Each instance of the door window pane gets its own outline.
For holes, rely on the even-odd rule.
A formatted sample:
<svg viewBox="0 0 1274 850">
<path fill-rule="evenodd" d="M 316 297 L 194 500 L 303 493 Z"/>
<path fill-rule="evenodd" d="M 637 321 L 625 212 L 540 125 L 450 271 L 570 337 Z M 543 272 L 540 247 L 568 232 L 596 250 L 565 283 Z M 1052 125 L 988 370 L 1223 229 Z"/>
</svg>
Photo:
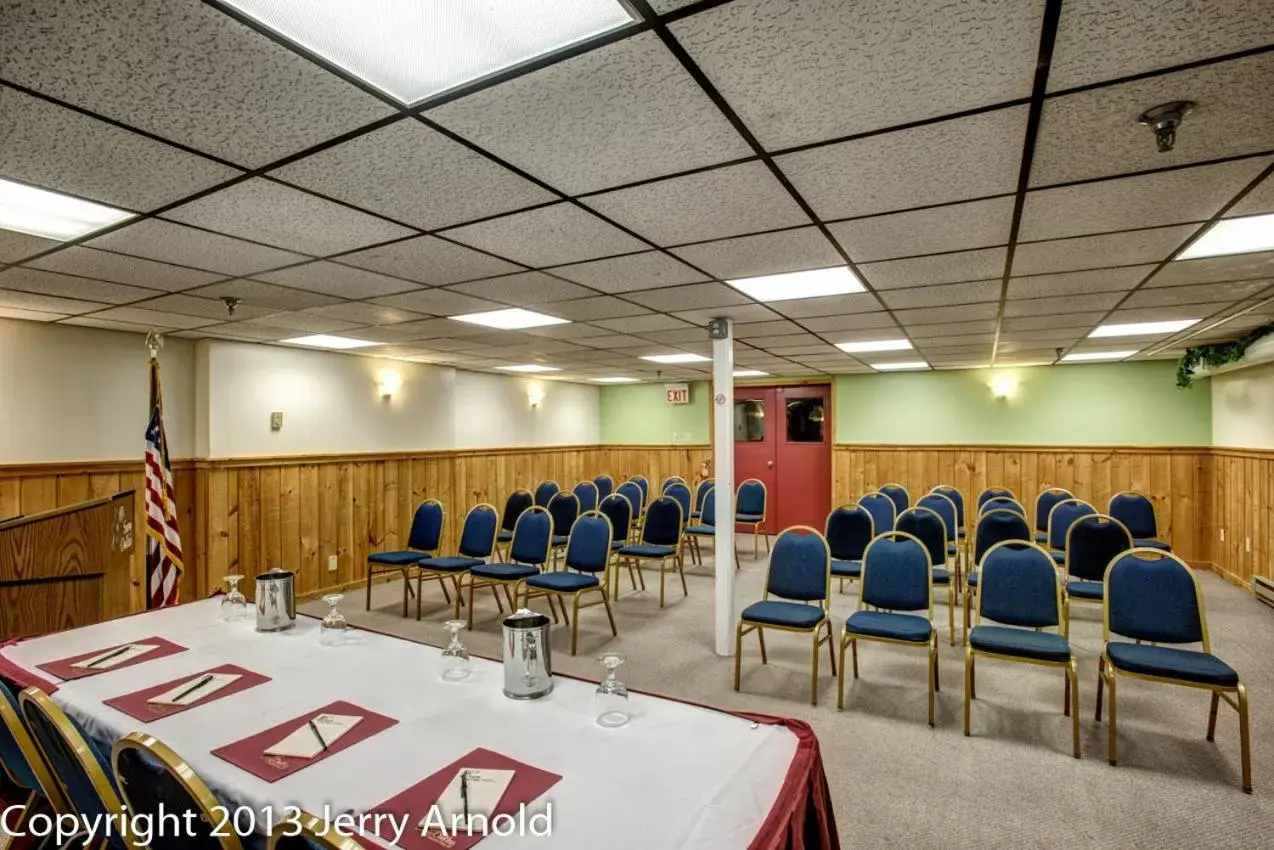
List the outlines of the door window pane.
<svg viewBox="0 0 1274 850">
<path fill-rule="evenodd" d="M 822 398 L 803 398 L 801 399 L 788 399 L 787 404 L 787 442 L 823 442 L 824 428 L 824 410 Z"/>
<path fill-rule="evenodd" d="M 760 442 L 764 440 L 764 403 L 760 400 L 743 400 L 734 402 L 734 425 L 736 442 Z"/>
</svg>

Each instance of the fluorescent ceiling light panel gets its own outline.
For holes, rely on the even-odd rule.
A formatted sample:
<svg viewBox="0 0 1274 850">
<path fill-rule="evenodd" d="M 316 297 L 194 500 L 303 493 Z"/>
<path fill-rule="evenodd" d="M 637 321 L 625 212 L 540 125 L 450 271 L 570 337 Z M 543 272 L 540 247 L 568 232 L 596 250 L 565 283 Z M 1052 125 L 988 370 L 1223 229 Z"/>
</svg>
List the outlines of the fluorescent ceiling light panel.
<svg viewBox="0 0 1274 850">
<path fill-rule="evenodd" d="M 639 382 L 639 379 L 630 377 L 603 377 L 592 379 L 592 382 L 604 384 L 611 384 L 632 383 Z"/>
<path fill-rule="evenodd" d="M 226 0 L 226 4 L 290 41 L 382 91 L 403 104 L 412 105 L 428 97 L 520 64 L 634 22 L 633 16 L 619 0 L 527 0 L 492 2 L 473 0 L 326 0 L 310 3 L 293 0 Z"/>
<path fill-rule="evenodd" d="M 505 330 L 513 330 L 561 324 L 570 323 L 568 320 L 519 308 L 511 308 L 499 310 L 452 316 L 453 320 Z"/>
<path fill-rule="evenodd" d="M 751 369 L 742 369 L 733 371 L 733 377 L 737 378 L 756 377 L 768 376 L 769 373 L 763 371 Z"/>
<path fill-rule="evenodd" d="M 380 344 L 376 342 L 324 334 L 317 334 L 281 340 L 283 343 L 338 350 L 353 349 L 372 346 Z"/>
<path fill-rule="evenodd" d="M 847 353 L 856 353 L 890 351 L 909 350 L 913 347 L 910 341 L 905 339 L 888 339 L 871 341 L 849 342 L 836 344 L 837 348 Z"/>
<path fill-rule="evenodd" d="M 1158 335 L 1173 333 L 1186 329 L 1198 323 L 1199 319 L 1183 319 L 1179 320 L 1119 324 L 1103 324 L 1094 329 L 1088 336 L 1092 338 L 1107 337 L 1120 337 Z"/>
<path fill-rule="evenodd" d="M 728 284 L 747 295 L 759 301 L 766 302 L 812 298 L 865 291 L 863 285 L 847 266 L 838 266 L 828 268 L 728 280 Z"/>
<path fill-rule="evenodd" d="M 68 241 L 131 218 L 135 214 L 92 202 L 0 178 L 0 228 L 59 241 Z"/>
<path fill-rule="evenodd" d="M 559 367 L 554 367 L 541 364 L 519 364 L 521 365 L 501 366 L 495 368 L 505 371 L 524 373 L 534 373 L 553 372 L 560 371 Z"/>
<path fill-rule="evenodd" d="M 1274 250 L 1274 213 L 1221 220 L 1215 224 L 1175 259 L 1180 260 Z"/>
<path fill-rule="evenodd" d="M 929 369 L 928 364 L 923 361 L 900 361 L 898 362 L 876 363 L 867 363 L 874 369 L 880 371 L 913 370 Z"/>
<path fill-rule="evenodd" d="M 1093 352 L 1080 352 L 1068 354 L 1062 358 L 1062 362 L 1075 362 L 1124 359 L 1137 353 L 1135 350 L 1125 350 L 1121 351 Z"/>
<path fill-rule="evenodd" d="M 709 362 L 711 358 L 696 354 L 688 353 L 677 353 L 672 354 L 645 356 L 640 359 L 652 362 L 663 364 L 677 364 L 699 362 Z"/>
</svg>

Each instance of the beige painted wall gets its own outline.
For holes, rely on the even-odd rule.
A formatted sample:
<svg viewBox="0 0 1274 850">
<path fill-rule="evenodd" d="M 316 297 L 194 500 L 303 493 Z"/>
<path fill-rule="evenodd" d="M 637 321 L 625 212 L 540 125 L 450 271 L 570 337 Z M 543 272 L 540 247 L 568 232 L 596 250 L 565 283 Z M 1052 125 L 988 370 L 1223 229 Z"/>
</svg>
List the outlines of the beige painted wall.
<svg viewBox="0 0 1274 850">
<path fill-rule="evenodd" d="M 1214 445 L 1232 447 L 1274 449 L 1274 363 L 1222 374 L 1210 379 L 1212 399 L 1212 440 Z"/>
</svg>

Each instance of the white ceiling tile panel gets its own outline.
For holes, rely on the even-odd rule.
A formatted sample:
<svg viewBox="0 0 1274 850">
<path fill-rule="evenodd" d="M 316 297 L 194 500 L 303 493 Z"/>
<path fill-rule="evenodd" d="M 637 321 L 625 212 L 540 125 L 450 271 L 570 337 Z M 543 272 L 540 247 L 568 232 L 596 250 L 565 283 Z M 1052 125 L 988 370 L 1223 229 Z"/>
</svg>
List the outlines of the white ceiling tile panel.
<svg viewBox="0 0 1274 850">
<path fill-rule="evenodd" d="M 142 287 L 170 291 L 177 291 L 212 282 L 225 276 L 215 273 L 76 245 L 30 262 L 31 267 Z M 166 224 L 160 223 L 161 233 L 170 233 Z"/>
<path fill-rule="evenodd" d="M 505 305 L 492 301 L 445 289 L 434 288 L 418 290 L 374 299 L 374 303 L 386 306 L 439 316 L 449 316 L 502 309 Z"/>
<path fill-rule="evenodd" d="M 829 355 L 838 352 L 835 348 L 828 344 L 815 344 L 811 345 L 784 346 L 766 349 L 769 353 L 779 356 L 801 358 L 812 355 Z"/>
<path fill-rule="evenodd" d="M 1010 299 L 1006 301 L 1004 313 L 1005 317 L 1018 317 L 1042 315 L 1050 316 L 1066 310 L 1087 310 L 1094 311 L 1110 309 L 1122 298 L 1123 292 L 1110 292 L 1081 295 Z"/>
<path fill-rule="evenodd" d="M 868 281 L 877 289 L 890 289 L 969 281 L 980 281 L 1003 276 L 1006 256 L 1006 248 L 989 248 L 977 250 L 886 261 L 858 265 L 859 269 Z"/>
<path fill-rule="evenodd" d="M 1195 223 L 1174 226 L 1017 244 L 1012 271 L 1017 276 L 1138 264 L 1157 263 L 1167 258 L 1199 227 Z"/>
<path fill-rule="evenodd" d="M 148 299 L 132 305 L 144 309 L 204 318 L 221 322 L 235 320 L 248 320 L 261 318 L 277 312 L 278 310 L 246 303 L 237 304 L 232 316 L 228 311 L 227 305 L 219 299 L 208 297 L 202 297 L 181 293 L 175 293 Z"/>
<path fill-rule="evenodd" d="M 158 294 L 153 290 L 19 267 L 13 267 L 0 272 L 0 288 L 20 290 L 32 293 L 107 303 L 120 304 L 143 299 Z"/>
<path fill-rule="evenodd" d="M 1274 173 L 1266 177 L 1226 213 L 1226 217 L 1232 217 L 1274 212 Z M 4 235 L 0 231 L 0 236 Z"/>
<path fill-rule="evenodd" d="M 103 319 L 95 315 L 73 317 L 62 320 L 59 324 L 138 334 L 148 334 L 155 326 L 122 321 Z M 164 329 L 168 335 L 177 336 L 185 336 L 198 333 L 201 338 L 203 333 L 192 331 L 179 331 L 172 329 Z M 4 315 L 1 310 L 0 315 Z"/>
<path fill-rule="evenodd" d="M 1178 304 L 1199 304 L 1211 302 L 1231 302 L 1255 296 L 1274 286 L 1274 278 L 1261 280 L 1160 287 L 1153 288 L 1145 287 L 1132 294 L 1124 304 L 1125 307 L 1132 308 L 1170 306 Z"/>
<path fill-rule="evenodd" d="M 449 290 L 504 303 L 521 306 L 531 306 L 556 301 L 585 297 L 596 294 L 593 290 L 565 281 L 541 272 L 526 272 L 454 285 Z"/>
<path fill-rule="evenodd" d="M 753 340 L 750 344 L 758 348 L 771 351 L 776 348 L 788 347 L 804 345 L 820 344 L 823 342 L 811 333 L 794 333 L 768 337 Z"/>
<path fill-rule="evenodd" d="M 422 236 L 387 245 L 343 255 L 338 258 L 340 263 L 393 275 L 430 285 L 439 286 L 519 271 L 520 267 L 507 261 L 431 236 Z"/>
<path fill-rule="evenodd" d="M 1058 313 L 1053 315 L 1039 316 L 1005 317 L 1003 324 L 1003 330 L 1007 332 L 1029 331 L 1039 329 L 1068 329 L 1075 328 L 1090 329 L 1106 315 L 1104 309 L 1095 312 L 1079 313 Z"/>
<path fill-rule="evenodd" d="M 800 332 L 800 327 L 792 322 L 784 320 L 734 324 L 733 329 L 735 338 L 746 341 L 762 337 L 780 335 Z"/>
<path fill-rule="evenodd" d="M 641 315 L 649 313 L 649 309 L 609 296 L 599 296 L 540 305 L 540 312 L 574 321 L 587 321 Z"/>
<path fill-rule="evenodd" d="M 601 319 L 594 321 L 597 325 L 628 334 L 638 334 L 649 331 L 657 331 L 679 329 L 685 329 L 689 324 L 672 316 L 660 314 L 645 315 L 608 319 Z M 706 333 L 701 332 L 700 338 L 706 338 Z"/>
<path fill-rule="evenodd" d="M 413 282 L 327 261 L 318 261 L 256 275 L 257 279 L 350 299 L 360 299 L 397 293 L 418 288 Z"/>
<path fill-rule="evenodd" d="M 904 328 L 910 329 L 913 325 L 936 324 L 953 321 L 959 322 L 966 321 L 972 322 L 995 318 L 998 305 L 994 303 L 983 303 L 981 304 L 953 305 L 940 308 L 925 308 L 894 311 L 894 315 Z"/>
<path fill-rule="evenodd" d="M 446 231 L 448 238 L 532 267 L 544 267 L 648 249 L 646 244 L 573 204 L 561 203 Z"/>
<path fill-rule="evenodd" d="M 832 336 L 838 332 L 868 329 L 886 329 L 897 332 L 897 322 L 886 312 L 866 312 L 843 315 L 823 315 L 802 319 L 801 324 L 813 332 Z M 798 302 L 783 302 L 794 304 Z"/>
<path fill-rule="evenodd" d="M 627 299 L 651 308 L 668 312 L 682 310 L 722 307 L 752 303 L 751 299 L 732 287 L 719 283 L 702 283 L 659 289 L 629 292 L 624 295 Z"/>
<path fill-rule="evenodd" d="M 933 324 L 918 325 L 908 328 L 909 335 L 920 345 L 919 341 L 933 338 L 955 336 L 968 336 L 982 334 L 993 336 L 996 328 L 995 320 L 976 320 L 951 325 Z"/>
<path fill-rule="evenodd" d="M 1108 317 L 1104 323 L 1116 324 L 1165 321 L 1185 319 L 1204 319 L 1216 312 L 1218 304 L 1208 304 L 1206 305 L 1186 305 L 1128 308 L 1122 306 Z M 1152 337 L 1138 336 L 1133 339 L 1140 345 L 1144 339 L 1151 339 Z M 1157 338 L 1164 338 L 1173 334 L 1159 334 Z M 1111 339 L 1121 339 L 1115 336 Z"/>
<path fill-rule="evenodd" d="M 204 332 L 245 340 L 274 341 L 296 337 L 304 334 L 293 328 L 286 328 L 255 321 L 246 321 L 221 324 L 203 328 Z"/>
<path fill-rule="evenodd" d="M 672 253 L 722 279 L 754 276 L 843 265 L 843 258 L 817 228 L 809 227 L 793 230 L 741 237 L 675 248 Z"/>
<path fill-rule="evenodd" d="M 1002 279 L 948 284 L 882 291 L 881 296 L 890 309 L 901 309 L 940 306 L 946 304 L 962 304 L 992 301 L 998 301 L 1002 287 Z"/>
<path fill-rule="evenodd" d="M 642 338 L 639 342 L 658 342 L 675 344 L 700 341 L 706 337 L 706 331 L 703 327 L 688 326 L 676 329 L 642 332 Z M 594 337 L 582 341 L 586 344 L 599 347 L 615 347 L 608 343 L 609 337 Z"/>
<path fill-rule="evenodd" d="M 87 313 L 102 309 L 106 306 L 104 303 L 10 290 L 0 289 L 0 307 L 66 315 Z"/>
<path fill-rule="evenodd" d="M 871 293 L 851 293 L 851 294 L 769 302 L 769 307 L 778 313 L 789 318 L 801 320 L 808 325 L 807 319 L 815 319 L 819 317 L 840 316 L 846 314 L 867 314 L 876 312 L 882 309 L 878 300 Z"/>
<path fill-rule="evenodd" d="M 1274 251 L 1270 251 L 1200 259 L 1175 261 L 1167 265 L 1147 282 L 1147 286 L 1154 287 L 1262 278 L 1274 278 Z"/>
<path fill-rule="evenodd" d="M 925 254 L 965 250 L 989 246 L 1007 244 L 1014 202 L 1014 197 L 1001 197 L 900 213 L 881 215 L 829 224 L 829 229 L 854 260 L 859 263 Z"/>
<path fill-rule="evenodd" d="M 60 242 L 10 230 L 0 229 L 0 263 L 16 263 L 41 252 L 59 246 Z"/>
<path fill-rule="evenodd" d="M 224 273 L 228 275 L 243 275 L 297 263 L 305 259 L 301 255 L 158 219 L 140 221 L 88 241 L 87 246 L 158 261 Z"/>
<path fill-rule="evenodd" d="M 706 280 L 704 275 L 674 258 L 660 252 L 653 251 L 569 265 L 550 269 L 553 274 L 605 292 L 620 293 L 636 290 L 666 287 Z"/>
<path fill-rule="evenodd" d="M 678 317 L 699 326 L 706 326 L 713 318 L 727 318 L 737 322 L 757 322 L 776 318 L 776 314 L 767 305 L 757 304 L 745 304 L 741 305 L 684 311 L 673 313 Z"/>
<path fill-rule="evenodd" d="M 331 296 L 247 279 L 233 279 L 190 290 L 187 294 L 205 298 L 235 297 L 241 300 L 245 306 L 261 307 L 275 311 L 298 310 L 338 303 L 339 299 Z"/>
<path fill-rule="evenodd" d="M 0 318 L 34 321 L 49 322 L 64 318 L 67 314 L 56 313 L 19 308 L 7 307 L 0 303 Z"/>
<path fill-rule="evenodd" d="M 335 319 L 328 317 L 310 314 L 305 312 L 287 312 L 273 314 L 258 320 L 260 324 L 290 329 L 309 334 L 330 334 L 347 332 L 351 329 L 359 327 L 359 323 Z M 356 332 L 351 334 L 351 336 L 357 336 Z"/>
<path fill-rule="evenodd" d="M 135 307 L 114 307 L 94 314 L 97 318 L 138 324 L 160 329 L 188 329 L 216 323 L 205 318 Z"/>
<path fill-rule="evenodd" d="M 1028 298 L 1128 290 L 1140 283 L 1155 266 L 1150 264 L 1106 269 L 1016 277 L 1011 279 L 1008 292 L 1010 298 Z"/>
</svg>

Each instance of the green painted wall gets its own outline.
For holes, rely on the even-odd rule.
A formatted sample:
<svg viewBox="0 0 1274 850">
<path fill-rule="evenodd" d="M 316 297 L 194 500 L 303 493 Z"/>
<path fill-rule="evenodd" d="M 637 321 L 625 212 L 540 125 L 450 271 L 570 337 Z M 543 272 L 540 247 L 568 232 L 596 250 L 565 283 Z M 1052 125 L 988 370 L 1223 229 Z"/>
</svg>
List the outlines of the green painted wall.
<svg viewBox="0 0 1274 850">
<path fill-rule="evenodd" d="M 603 443 L 618 444 L 672 444 L 676 443 L 705 444 L 710 440 L 709 412 L 710 386 L 707 382 L 693 382 L 690 387 L 690 405 L 672 405 L 667 403 L 663 383 L 646 384 L 610 385 L 601 387 L 600 405 L 601 437 Z"/>
</svg>

